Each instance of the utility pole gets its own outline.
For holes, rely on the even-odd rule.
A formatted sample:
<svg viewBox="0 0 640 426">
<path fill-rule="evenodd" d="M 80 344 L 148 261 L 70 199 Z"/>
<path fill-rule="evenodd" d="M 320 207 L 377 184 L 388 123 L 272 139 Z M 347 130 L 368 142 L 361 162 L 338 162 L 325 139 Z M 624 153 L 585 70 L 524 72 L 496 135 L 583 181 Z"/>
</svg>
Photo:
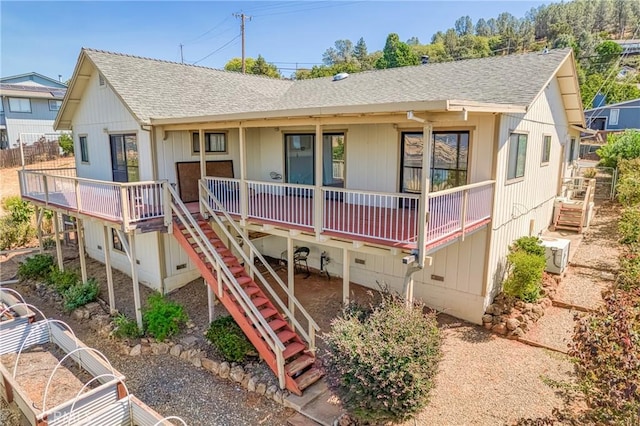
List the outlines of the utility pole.
<svg viewBox="0 0 640 426">
<path fill-rule="evenodd" d="M 183 51 L 183 44 L 179 44 L 180 49 L 181 63 L 184 64 Z"/>
<path fill-rule="evenodd" d="M 251 16 L 246 15 L 242 12 L 240 13 L 234 13 L 233 16 L 241 19 L 241 24 L 240 29 L 241 29 L 242 51 L 242 73 L 245 74 L 246 72 L 245 49 L 245 21 L 247 18 L 251 21 Z"/>
</svg>

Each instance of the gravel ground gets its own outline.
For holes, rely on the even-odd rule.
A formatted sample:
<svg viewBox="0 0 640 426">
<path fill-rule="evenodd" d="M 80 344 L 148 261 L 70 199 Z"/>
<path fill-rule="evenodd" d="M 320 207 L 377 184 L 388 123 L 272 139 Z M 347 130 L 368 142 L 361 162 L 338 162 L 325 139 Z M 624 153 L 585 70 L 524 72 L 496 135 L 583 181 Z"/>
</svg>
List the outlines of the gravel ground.
<svg viewBox="0 0 640 426">
<path fill-rule="evenodd" d="M 581 246 L 589 249 L 579 249 L 574 256 L 571 263 L 576 266 L 590 268 L 602 271 L 617 271 L 618 267 L 618 257 L 620 252 L 619 245 L 617 241 L 617 221 L 620 211 L 620 205 L 610 202 L 606 202 L 597 206 L 594 218 L 589 228 L 586 232 Z"/>
<path fill-rule="evenodd" d="M 588 268 L 570 266 L 566 274 L 558 288 L 554 299 L 566 303 L 587 308 L 595 309 L 602 304 L 602 292 L 606 290 L 613 282 L 609 280 L 611 273 Z M 577 254 L 583 251 L 590 250 L 590 246 L 585 245 L 578 248 Z"/>
<path fill-rule="evenodd" d="M 544 316 L 541 317 L 527 333 L 525 338 L 558 350 L 563 352 L 567 352 L 568 346 L 572 339 L 575 323 L 575 315 L 577 311 L 552 306 L 546 310 Z"/>
<path fill-rule="evenodd" d="M 489 425 L 512 424 L 522 417 L 533 417 L 550 415 L 554 407 L 560 407 L 562 402 L 552 389 L 543 383 L 543 379 L 570 380 L 573 367 L 566 356 L 495 336 L 477 326 L 453 321 L 443 327 L 444 342 L 442 359 L 429 405 L 414 421 L 406 422 L 403 426 L 422 425 Z"/>
</svg>

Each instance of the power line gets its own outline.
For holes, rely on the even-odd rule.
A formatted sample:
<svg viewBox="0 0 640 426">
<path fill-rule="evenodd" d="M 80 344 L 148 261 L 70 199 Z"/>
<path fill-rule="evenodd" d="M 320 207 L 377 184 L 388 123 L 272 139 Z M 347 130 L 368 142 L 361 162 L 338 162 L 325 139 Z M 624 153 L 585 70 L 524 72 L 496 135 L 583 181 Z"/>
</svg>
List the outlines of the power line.
<svg viewBox="0 0 640 426">
<path fill-rule="evenodd" d="M 182 44 L 189 44 L 197 40 L 210 33 L 214 30 L 218 28 L 223 24 L 231 18 L 227 16 L 227 17 L 214 26 L 198 36 L 192 39 L 183 42 Z"/>
<path fill-rule="evenodd" d="M 300 9 L 288 11 L 269 13 L 261 15 L 254 15 L 254 17 L 262 17 L 280 15 L 286 14 L 297 13 L 312 10 L 322 9 L 326 8 L 337 7 L 345 6 L 354 4 L 360 2 L 336 2 L 333 4 L 315 7 Z"/>
<path fill-rule="evenodd" d="M 238 35 L 227 42 L 215 50 L 211 52 L 202 58 L 192 63 L 194 65 L 208 58 L 226 47 L 236 40 L 241 37 L 241 34 L 238 34 Z"/>
</svg>

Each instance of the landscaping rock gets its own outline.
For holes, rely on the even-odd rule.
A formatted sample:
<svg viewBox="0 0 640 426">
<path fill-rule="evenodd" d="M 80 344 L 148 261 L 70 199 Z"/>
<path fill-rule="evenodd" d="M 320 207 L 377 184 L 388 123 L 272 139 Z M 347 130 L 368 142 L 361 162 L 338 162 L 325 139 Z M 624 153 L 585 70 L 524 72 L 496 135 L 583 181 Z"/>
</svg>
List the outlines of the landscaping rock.
<svg viewBox="0 0 640 426">
<path fill-rule="evenodd" d="M 493 320 L 493 316 L 489 314 L 485 314 L 484 316 L 483 314 L 482 321 L 484 323 L 491 323 Z"/>
<path fill-rule="evenodd" d="M 243 380 L 245 373 L 244 374 L 244 370 L 241 365 L 240 367 L 239 365 L 232 368 L 231 368 L 229 376 L 232 380 L 239 383 Z"/>
<path fill-rule="evenodd" d="M 189 336 L 187 336 L 181 339 L 180 342 L 185 348 L 193 346 L 198 340 L 199 339 L 195 336 L 191 335 Z"/>
<path fill-rule="evenodd" d="M 194 366 L 198 368 L 202 367 L 202 365 L 201 358 L 197 357 L 193 357 L 192 359 L 191 357 L 191 361 Z"/>
<path fill-rule="evenodd" d="M 491 330 L 494 324 L 492 323 L 484 323 L 483 325 L 487 330 Z"/>
<path fill-rule="evenodd" d="M 507 332 L 506 324 L 505 323 L 501 323 L 493 326 L 491 329 L 494 332 L 503 335 L 505 335 Z"/>
<path fill-rule="evenodd" d="M 203 358 L 202 357 L 201 362 L 202 367 L 211 372 L 215 374 L 218 374 L 220 366 L 221 365 L 217 362 L 213 360 L 207 358 Z"/>
<path fill-rule="evenodd" d="M 257 380 L 255 376 L 251 376 L 248 381 L 247 384 L 247 389 L 251 392 L 256 392 L 256 388 Z"/>
<path fill-rule="evenodd" d="M 507 329 L 511 331 L 512 331 L 519 327 L 520 325 L 520 321 L 514 318 L 509 318 L 511 319 L 507 319 L 506 324 Z"/>
<path fill-rule="evenodd" d="M 152 343 L 151 346 L 152 353 L 155 355 L 166 354 L 168 353 L 170 348 L 169 347 L 166 343 Z"/>
<path fill-rule="evenodd" d="M 266 385 L 267 384 L 260 382 L 256 384 L 256 386 L 255 391 L 260 395 L 264 395 L 266 392 Z"/>
<path fill-rule="evenodd" d="M 140 356 L 141 354 L 142 349 L 141 344 L 137 344 L 137 345 L 133 347 L 129 353 L 130 356 Z"/>
<path fill-rule="evenodd" d="M 170 348 L 170 354 L 173 356 L 178 357 L 181 355 L 182 349 L 182 345 L 178 344 L 177 344 Z"/>
<path fill-rule="evenodd" d="M 273 395 L 277 392 L 278 388 L 276 387 L 278 386 L 272 385 L 266 389 L 265 396 L 270 399 L 273 399 Z"/>
<path fill-rule="evenodd" d="M 84 310 L 80 308 L 75 310 L 72 313 L 72 318 L 77 321 L 81 321 L 84 317 Z"/>
<path fill-rule="evenodd" d="M 231 368 L 228 362 L 223 362 L 220 366 L 219 370 L 219 374 L 221 378 L 228 378 L 230 373 Z"/>
<path fill-rule="evenodd" d="M 283 394 L 281 390 L 277 390 L 273 395 L 273 400 L 278 403 L 282 404 L 283 402 Z"/>
</svg>

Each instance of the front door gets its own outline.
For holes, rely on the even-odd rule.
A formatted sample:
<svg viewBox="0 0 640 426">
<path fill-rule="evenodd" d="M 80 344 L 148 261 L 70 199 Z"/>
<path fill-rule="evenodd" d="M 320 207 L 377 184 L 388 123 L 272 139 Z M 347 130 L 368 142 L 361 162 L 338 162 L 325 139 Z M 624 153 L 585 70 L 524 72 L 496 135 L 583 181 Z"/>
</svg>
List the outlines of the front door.
<svg viewBox="0 0 640 426">
<path fill-rule="evenodd" d="M 138 153 L 137 146 L 137 138 L 135 134 L 112 134 L 110 137 L 111 161 L 112 171 L 112 178 L 114 182 L 135 182 L 139 181 Z"/>
</svg>

